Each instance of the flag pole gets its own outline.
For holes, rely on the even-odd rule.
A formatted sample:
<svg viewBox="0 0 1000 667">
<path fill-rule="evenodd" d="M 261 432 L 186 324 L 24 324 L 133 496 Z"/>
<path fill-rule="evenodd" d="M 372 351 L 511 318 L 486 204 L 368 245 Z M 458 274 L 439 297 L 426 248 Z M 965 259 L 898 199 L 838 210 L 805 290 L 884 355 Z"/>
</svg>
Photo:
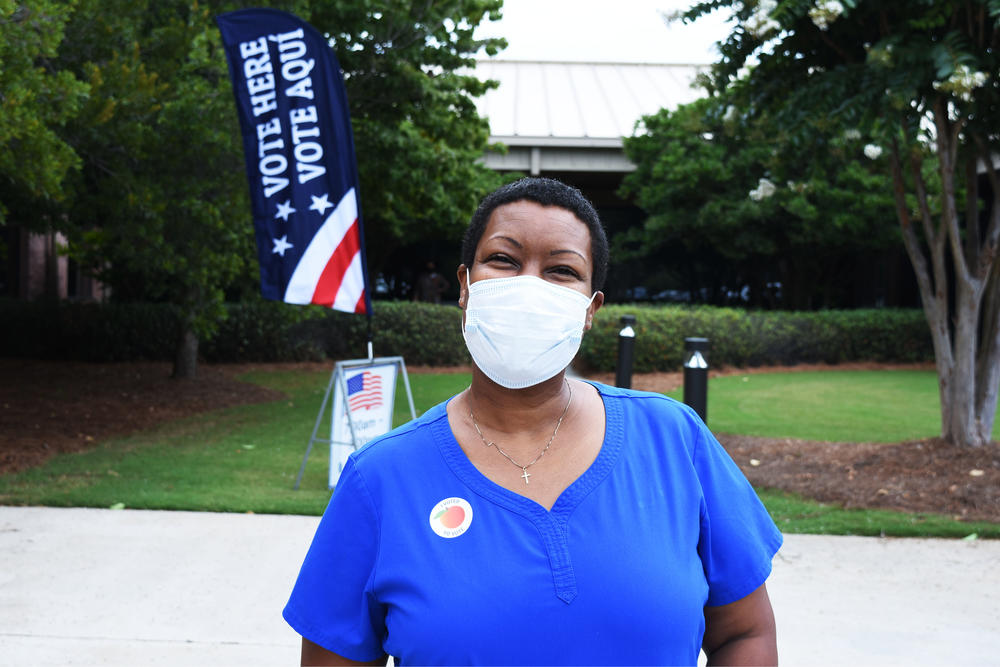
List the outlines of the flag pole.
<svg viewBox="0 0 1000 667">
<path fill-rule="evenodd" d="M 372 362 L 374 357 L 373 354 L 373 316 L 370 307 L 367 314 L 367 349 L 368 361 Z"/>
</svg>

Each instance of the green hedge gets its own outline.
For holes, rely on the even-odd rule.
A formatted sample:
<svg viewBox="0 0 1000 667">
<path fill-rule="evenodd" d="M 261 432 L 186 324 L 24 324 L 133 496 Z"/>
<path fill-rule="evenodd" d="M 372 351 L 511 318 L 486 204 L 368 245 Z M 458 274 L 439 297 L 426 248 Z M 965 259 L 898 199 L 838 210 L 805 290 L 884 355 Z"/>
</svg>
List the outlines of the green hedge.
<svg viewBox="0 0 1000 667">
<path fill-rule="evenodd" d="M 730 366 L 786 365 L 797 363 L 837 363 L 851 361 L 913 362 L 934 360 L 929 330 L 922 311 L 893 309 L 802 312 L 749 312 L 727 308 L 672 306 L 616 305 L 602 308 L 595 318 L 593 330 L 584 340 L 578 360 L 584 367 L 599 370 L 613 370 L 617 356 L 617 338 L 621 315 L 630 314 L 636 317 L 635 372 L 678 370 L 683 362 L 684 337 L 708 337 L 711 345 L 709 364 L 716 367 Z"/>
<path fill-rule="evenodd" d="M 408 302 L 376 302 L 373 307 L 373 348 L 376 356 L 403 356 L 408 364 L 441 366 L 469 364 L 470 360 L 461 333 L 461 312 L 458 307 Z M 366 357 L 367 318 L 361 316 L 324 309 L 322 317 L 304 322 L 291 330 L 291 337 L 308 339 L 323 349 L 325 356 L 334 359 Z"/>
<path fill-rule="evenodd" d="M 621 315 L 636 315 L 636 372 L 677 370 L 682 365 L 684 337 L 701 336 L 711 339 L 710 364 L 714 367 L 870 360 L 875 361 L 908 362 L 934 359 L 927 324 L 921 311 L 892 309 L 806 312 L 749 312 L 728 308 L 636 305 L 605 306 L 597 314 L 592 331 L 585 337 L 577 363 L 589 370 L 610 371 L 615 367 Z M 4 356 L 97 361 L 168 360 L 173 358 L 177 319 L 175 310 L 166 304 L 125 304 L 37 303 L 0 300 L 0 341 Z M 358 358 L 366 355 L 367 318 L 316 307 L 297 307 L 275 302 L 257 300 L 227 306 L 228 315 L 212 338 L 201 342 L 201 356 L 209 362 L 282 361 Z M 374 351 L 379 356 L 402 355 L 410 365 L 456 365 L 470 363 L 460 330 L 461 312 L 457 307 L 405 302 L 375 302 Z"/>
<path fill-rule="evenodd" d="M 267 362 L 323 360 L 326 356 L 322 342 L 308 335 L 310 323 L 318 320 L 330 312 L 325 308 L 292 306 L 280 302 L 260 300 L 226 305 L 227 317 L 220 323 L 214 336 L 200 343 L 200 355 L 210 362 L 233 362 L 256 361 Z"/>
<path fill-rule="evenodd" d="M 59 302 L 30 302 L 2 300 L 0 306 L 0 347 L 4 356 L 30 358 L 90 361 L 118 361 L 172 359 L 177 336 L 177 318 L 175 309 L 166 304 L 110 304 Z"/>
<path fill-rule="evenodd" d="M 177 336 L 177 311 L 168 304 L 37 302 L 0 300 L 0 343 L 5 357 L 99 361 L 172 360 Z M 367 318 L 318 307 L 299 307 L 271 301 L 256 300 L 226 306 L 228 315 L 211 338 L 200 342 L 200 356 L 208 362 L 282 361 L 363 358 L 367 353 Z M 375 355 L 383 356 L 402 355 L 412 365 L 456 365 L 470 363 L 460 330 L 461 312 L 456 307 L 404 302 L 375 302 L 373 323 Z"/>
</svg>

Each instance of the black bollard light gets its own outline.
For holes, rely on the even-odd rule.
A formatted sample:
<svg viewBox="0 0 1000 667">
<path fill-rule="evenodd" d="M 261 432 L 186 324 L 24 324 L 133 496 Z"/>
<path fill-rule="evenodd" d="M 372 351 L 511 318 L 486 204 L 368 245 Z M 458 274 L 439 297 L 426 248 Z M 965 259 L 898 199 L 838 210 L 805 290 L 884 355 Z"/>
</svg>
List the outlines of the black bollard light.
<svg viewBox="0 0 1000 667">
<path fill-rule="evenodd" d="M 615 386 L 622 388 L 631 388 L 632 371 L 634 355 L 635 333 L 632 326 L 637 321 L 634 315 L 625 315 L 620 318 L 620 322 L 623 327 L 619 332 L 618 347 L 618 357 L 616 371 Z"/>
<path fill-rule="evenodd" d="M 703 353 L 707 353 L 709 346 L 708 338 L 688 337 L 685 341 L 686 359 L 684 363 L 684 373 L 683 402 L 695 410 L 702 420 L 707 422 L 707 396 L 708 364 Z"/>
</svg>

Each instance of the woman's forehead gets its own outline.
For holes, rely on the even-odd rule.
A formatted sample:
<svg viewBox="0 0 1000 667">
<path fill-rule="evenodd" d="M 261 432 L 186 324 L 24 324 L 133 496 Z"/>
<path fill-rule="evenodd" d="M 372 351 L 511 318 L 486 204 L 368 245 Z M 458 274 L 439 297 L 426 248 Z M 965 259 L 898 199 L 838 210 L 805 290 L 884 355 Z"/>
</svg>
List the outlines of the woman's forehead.
<svg viewBox="0 0 1000 667">
<path fill-rule="evenodd" d="M 481 237 L 480 242 L 496 237 L 510 238 L 520 244 L 537 242 L 558 243 L 587 249 L 589 257 L 590 235 L 589 227 L 572 212 L 559 206 L 543 206 L 534 202 L 521 200 L 499 206 L 492 213 Z"/>
</svg>

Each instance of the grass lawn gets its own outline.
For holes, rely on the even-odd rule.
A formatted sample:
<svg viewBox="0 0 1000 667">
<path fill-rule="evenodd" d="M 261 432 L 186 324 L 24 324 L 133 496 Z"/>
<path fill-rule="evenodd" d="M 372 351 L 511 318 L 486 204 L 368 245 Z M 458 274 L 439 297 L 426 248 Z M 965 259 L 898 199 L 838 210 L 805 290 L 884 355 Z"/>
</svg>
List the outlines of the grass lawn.
<svg viewBox="0 0 1000 667">
<path fill-rule="evenodd" d="M 19 504 L 273 513 L 320 514 L 331 495 L 327 487 L 328 447 L 318 443 L 313 450 L 299 491 L 292 489 L 329 375 L 325 372 L 259 371 L 244 376 L 246 380 L 284 391 L 287 399 L 271 403 L 230 408 L 171 422 L 129 437 L 110 440 L 87 452 L 60 455 L 40 467 L 0 477 L 0 504 Z M 935 434 L 936 388 L 933 374 L 893 371 L 892 383 L 877 377 L 888 372 L 791 373 L 714 379 L 710 385 L 709 420 L 716 431 L 825 440 L 894 441 Z M 846 510 L 763 489 L 762 498 L 783 531 L 837 534 L 955 536 L 978 532 L 981 537 L 1000 537 L 1000 524 L 954 522 L 950 519 L 880 511 Z M 415 404 L 420 412 L 466 387 L 471 379 L 468 374 L 410 375 Z M 397 388 L 395 424 L 410 418 L 404 390 Z M 821 397 L 813 399 L 802 395 L 813 391 Z M 330 431 L 326 420 L 320 435 Z"/>
<path fill-rule="evenodd" d="M 946 516 L 918 513 L 912 514 L 885 510 L 865 509 L 844 509 L 836 506 L 805 499 L 797 495 L 774 489 L 758 489 L 759 496 L 780 530 L 787 533 L 906 537 L 938 537 L 963 538 L 972 535 L 981 538 L 1000 539 L 1000 524 L 984 522 L 958 522 Z"/>
<path fill-rule="evenodd" d="M 329 378 L 329 373 L 276 371 L 248 373 L 243 379 L 285 392 L 288 399 L 271 403 L 230 408 L 171 422 L 128 437 L 112 439 L 87 452 L 59 455 L 40 467 L 0 477 L 0 504 L 109 507 L 120 504 L 130 508 L 273 513 L 321 514 L 331 494 L 327 488 L 329 447 L 321 443 L 314 445 L 299 491 L 292 488 Z M 411 375 L 411 387 L 418 410 L 426 409 L 469 384 L 469 374 Z M 410 418 L 404 388 L 397 386 L 394 423 L 401 424 Z M 329 407 L 318 436 L 329 437 Z"/>
<path fill-rule="evenodd" d="M 931 437 L 941 434 L 936 373 L 929 371 L 885 370 L 879 371 L 832 371 L 773 373 L 719 377 L 710 379 L 708 397 L 708 422 L 713 431 L 766 437 L 786 437 L 810 440 L 840 442 L 894 442 Z M 679 390 L 669 394 L 680 400 L 683 391 Z M 999 427 L 994 430 L 994 439 L 1000 435 Z"/>
</svg>

